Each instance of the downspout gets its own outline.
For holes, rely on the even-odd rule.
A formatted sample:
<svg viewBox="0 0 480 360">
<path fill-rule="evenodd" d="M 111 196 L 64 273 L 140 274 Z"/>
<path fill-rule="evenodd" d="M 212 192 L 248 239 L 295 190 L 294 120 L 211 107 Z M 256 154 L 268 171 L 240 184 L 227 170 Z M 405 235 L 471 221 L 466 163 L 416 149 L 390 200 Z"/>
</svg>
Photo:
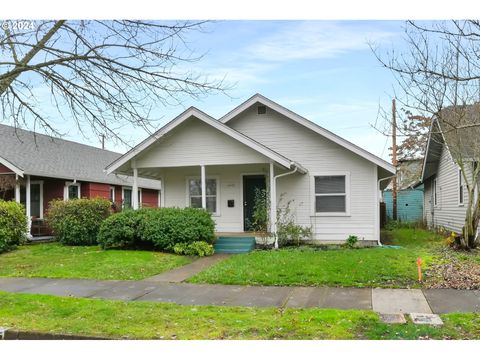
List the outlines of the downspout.
<svg viewBox="0 0 480 360">
<path fill-rule="evenodd" d="M 380 186 L 381 182 L 392 178 L 396 176 L 397 175 L 393 175 L 391 176 L 379 179 L 377 183 L 377 191 L 381 191 L 380 188 Z M 377 243 L 378 246 L 383 246 L 383 245 L 380 240 L 380 236 Z M 382 195 L 381 200 L 383 200 L 383 192 Z M 376 205 L 379 206 L 379 204 Z"/>
<path fill-rule="evenodd" d="M 276 181 L 278 178 L 294 174 L 298 171 L 298 167 L 292 162 L 291 164 L 294 168 L 292 171 L 284 173 L 274 176 L 273 181 L 274 189 L 272 189 L 274 193 L 273 194 L 273 198 L 276 203 Z M 274 234 L 275 242 L 275 246 L 274 244 L 275 249 L 278 249 L 278 238 L 276 234 L 277 227 L 276 224 L 276 212 L 275 214 L 275 218 L 272 224 L 272 233 Z M 276 207 L 275 205 L 275 209 L 276 211 Z"/>
</svg>

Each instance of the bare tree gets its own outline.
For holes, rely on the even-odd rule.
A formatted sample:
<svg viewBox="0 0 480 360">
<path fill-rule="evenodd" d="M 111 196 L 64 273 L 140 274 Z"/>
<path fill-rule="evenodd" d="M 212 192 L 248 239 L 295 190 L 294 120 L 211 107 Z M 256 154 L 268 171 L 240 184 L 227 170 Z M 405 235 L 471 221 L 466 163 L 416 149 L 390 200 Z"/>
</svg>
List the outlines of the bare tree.
<svg viewBox="0 0 480 360">
<path fill-rule="evenodd" d="M 30 22 L 31 26 L 13 26 L 16 22 L 3 22 L 4 36 L 0 37 L 0 100 L 3 122 L 33 130 L 40 129 L 49 134 L 60 135 L 54 120 L 58 118 L 74 122 L 80 131 L 90 130 L 96 135 L 122 141 L 117 132 L 125 124 L 139 126 L 150 132 L 152 121 L 159 120 L 152 115 L 152 110 L 164 105 L 181 103 L 186 97 L 198 98 L 209 93 L 228 90 L 222 78 L 211 80 L 207 76 L 188 70 L 192 64 L 201 59 L 202 55 L 196 55 L 186 40 L 189 33 L 204 30 L 204 22 L 169 22 L 161 23 L 153 21 L 73 21 L 57 20 Z M 55 113 L 46 103 L 46 89 Z"/>
<path fill-rule="evenodd" d="M 432 134 L 437 132 L 438 136 L 432 136 L 432 141 L 438 141 L 448 147 L 453 159 L 459 167 L 467 188 L 468 202 L 466 206 L 466 215 L 461 244 L 463 248 L 472 248 L 478 245 L 476 237 L 479 219 L 479 200 L 478 193 L 480 169 L 477 165 L 480 158 L 480 119 L 478 115 L 478 102 L 480 98 L 480 21 L 448 21 L 429 23 L 406 22 L 405 33 L 406 46 L 404 51 L 397 52 L 393 51 L 382 54 L 376 48 L 374 52 L 381 64 L 392 72 L 397 82 L 399 100 L 404 108 L 412 113 L 433 119 Z"/>
</svg>

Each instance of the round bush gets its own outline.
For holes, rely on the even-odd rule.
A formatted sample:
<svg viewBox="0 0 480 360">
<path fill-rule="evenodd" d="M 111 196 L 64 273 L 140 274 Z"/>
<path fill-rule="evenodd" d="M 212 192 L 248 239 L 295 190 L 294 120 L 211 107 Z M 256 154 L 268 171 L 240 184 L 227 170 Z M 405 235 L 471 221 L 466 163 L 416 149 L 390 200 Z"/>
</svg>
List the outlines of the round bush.
<svg viewBox="0 0 480 360">
<path fill-rule="evenodd" d="M 145 244 L 139 236 L 139 232 L 138 229 L 140 221 L 144 215 L 150 209 L 142 209 L 140 210 L 128 210 L 114 214 L 103 221 L 100 227 L 97 240 L 103 249 L 114 248 L 137 248 L 143 245 L 148 247 L 149 244 Z"/>
<path fill-rule="evenodd" d="M 111 212 L 111 203 L 107 200 L 100 197 L 95 199 L 75 199 L 63 201 L 64 200 L 54 200 L 50 202 L 47 217 L 47 221 L 57 239 L 62 243 L 66 245 L 93 245 L 97 244 L 97 237 L 100 226 L 103 220 L 110 216 Z"/>
<path fill-rule="evenodd" d="M 0 199 L 0 253 L 12 250 L 16 246 L 26 239 L 27 227 L 27 219 L 23 205 L 13 201 L 5 201 Z"/>
<path fill-rule="evenodd" d="M 186 209 L 172 208 L 162 208 L 158 209 L 149 209 L 150 211 L 145 212 L 141 218 L 139 225 L 139 238 L 148 243 L 151 243 L 157 249 L 162 250 L 173 251 L 174 244 L 183 243 L 191 243 L 195 241 L 204 241 L 210 244 L 214 238 L 214 234 L 215 224 L 210 213 L 202 209 L 184 208 Z"/>
</svg>

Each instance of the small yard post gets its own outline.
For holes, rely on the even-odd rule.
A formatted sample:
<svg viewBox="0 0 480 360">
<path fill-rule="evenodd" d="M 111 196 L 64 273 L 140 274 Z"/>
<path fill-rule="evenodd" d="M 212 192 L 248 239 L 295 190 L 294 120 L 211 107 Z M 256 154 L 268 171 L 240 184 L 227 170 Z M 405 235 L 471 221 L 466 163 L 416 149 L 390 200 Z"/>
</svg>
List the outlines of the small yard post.
<svg viewBox="0 0 480 360">
<path fill-rule="evenodd" d="M 202 203 L 202 208 L 205 209 L 207 208 L 206 199 L 206 186 L 205 169 L 205 165 L 201 165 L 201 193 L 202 199 L 201 197 Z"/>
<path fill-rule="evenodd" d="M 134 165 L 133 172 L 133 177 L 132 196 L 132 206 L 134 210 L 137 210 L 139 207 L 138 188 L 137 177 L 138 179 L 138 170 L 136 167 L 136 165 Z"/>
</svg>

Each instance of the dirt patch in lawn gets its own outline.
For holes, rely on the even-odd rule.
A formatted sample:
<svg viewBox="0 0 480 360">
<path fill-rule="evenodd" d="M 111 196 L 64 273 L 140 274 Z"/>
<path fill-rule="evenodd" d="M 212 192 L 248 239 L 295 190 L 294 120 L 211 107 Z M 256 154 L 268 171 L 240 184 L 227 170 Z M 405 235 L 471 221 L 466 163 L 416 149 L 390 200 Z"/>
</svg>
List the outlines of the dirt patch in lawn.
<svg viewBox="0 0 480 360">
<path fill-rule="evenodd" d="M 438 263 L 430 265 L 428 269 L 425 273 L 426 282 L 424 287 L 431 288 L 443 288 L 466 289 L 480 289 L 480 263 L 474 259 L 480 256 L 480 253 L 472 254 L 473 253 L 462 255 L 447 249 L 442 250 L 442 261 Z"/>
</svg>

